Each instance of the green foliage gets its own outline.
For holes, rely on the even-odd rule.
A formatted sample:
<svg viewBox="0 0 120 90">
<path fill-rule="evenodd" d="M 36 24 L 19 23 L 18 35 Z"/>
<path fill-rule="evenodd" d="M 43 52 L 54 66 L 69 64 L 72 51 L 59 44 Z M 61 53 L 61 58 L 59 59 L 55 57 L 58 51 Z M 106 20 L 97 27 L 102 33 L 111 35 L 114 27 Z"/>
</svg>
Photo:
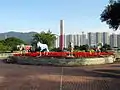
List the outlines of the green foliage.
<svg viewBox="0 0 120 90">
<path fill-rule="evenodd" d="M 106 44 L 102 46 L 101 51 L 105 52 L 109 50 L 111 50 L 111 46 L 107 44 Z"/>
<path fill-rule="evenodd" d="M 17 47 L 15 46 L 22 44 L 27 44 L 25 42 L 20 39 L 13 37 L 12 37 L 5 39 L 5 41 L 6 45 L 11 47 L 12 50 L 17 50 Z"/>
<path fill-rule="evenodd" d="M 75 51 L 76 50 L 80 50 L 80 47 L 78 46 L 74 46 Z"/>
<path fill-rule="evenodd" d="M 85 45 L 80 46 L 80 50 L 83 50 L 88 51 L 89 47 L 87 44 Z"/>
<path fill-rule="evenodd" d="M 104 44 L 102 48 L 104 48 L 106 50 L 111 50 L 111 46 L 107 44 L 105 44 L 105 46 Z"/>
<path fill-rule="evenodd" d="M 106 22 L 109 26 L 109 28 L 113 28 L 111 29 L 117 30 L 120 24 L 120 12 L 119 14 L 120 8 L 120 0 L 110 0 L 109 6 L 108 4 L 106 8 L 105 6 L 105 8 L 101 15 L 101 18 L 100 18 L 102 22 Z"/>
<path fill-rule="evenodd" d="M 98 43 L 97 46 L 102 46 L 102 43 Z"/>
<path fill-rule="evenodd" d="M 11 46 L 22 44 L 27 44 L 25 42 L 20 39 L 14 37 L 10 37 L 10 38 L 5 39 L 5 43 L 10 46 Z"/>
<path fill-rule="evenodd" d="M 0 52 L 11 51 L 11 47 L 7 46 L 0 42 Z"/>
<path fill-rule="evenodd" d="M 34 47 L 37 43 L 39 41 L 44 44 L 47 44 L 49 48 L 52 48 L 54 44 L 55 38 L 56 40 L 55 34 L 51 34 L 53 33 L 49 31 L 47 32 L 42 31 L 42 32 L 38 34 L 38 33 L 33 36 L 32 45 L 34 45 Z"/>
<path fill-rule="evenodd" d="M 76 46 L 74 46 L 74 51 L 84 51 L 82 50 L 87 51 L 88 51 L 89 47 L 87 44 L 86 45 Z"/>
<path fill-rule="evenodd" d="M 17 49 L 17 47 L 16 46 L 20 44 L 25 44 L 25 42 L 19 39 L 14 37 L 11 37 L 4 40 L 1 40 L 0 43 L 0 51 L 12 51 Z"/>
<path fill-rule="evenodd" d="M 49 51 L 53 51 L 57 52 L 61 49 L 57 48 L 53 48 Z"/>
</svg>

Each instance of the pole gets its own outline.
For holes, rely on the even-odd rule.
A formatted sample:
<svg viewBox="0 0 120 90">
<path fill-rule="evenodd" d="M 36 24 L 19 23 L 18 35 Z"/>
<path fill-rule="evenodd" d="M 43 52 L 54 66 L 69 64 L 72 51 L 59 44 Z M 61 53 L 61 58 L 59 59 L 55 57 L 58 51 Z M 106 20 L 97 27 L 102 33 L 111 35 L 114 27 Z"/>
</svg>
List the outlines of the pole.
<svg viewBox="0 0 120 90">
<path fill-rule="evenodd" d="M 64 47 L 64 21 L 62 20 L 60 20 L 60 50 L 63 51 Z"/>
</svg>

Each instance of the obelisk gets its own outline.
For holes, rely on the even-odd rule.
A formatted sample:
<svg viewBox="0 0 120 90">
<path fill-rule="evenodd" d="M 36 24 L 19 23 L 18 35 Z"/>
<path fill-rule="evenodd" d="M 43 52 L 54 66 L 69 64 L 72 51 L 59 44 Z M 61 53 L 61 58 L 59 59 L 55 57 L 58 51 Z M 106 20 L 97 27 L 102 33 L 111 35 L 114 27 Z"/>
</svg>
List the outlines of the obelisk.
<svg viewBox="0 0 120 90">
<path fill-rule="evenodd" d="M 64 20 L 60 20 L 60 46 L 59 46 L 61 51 L 63 51 L 64 47 Z"/>
</svg>

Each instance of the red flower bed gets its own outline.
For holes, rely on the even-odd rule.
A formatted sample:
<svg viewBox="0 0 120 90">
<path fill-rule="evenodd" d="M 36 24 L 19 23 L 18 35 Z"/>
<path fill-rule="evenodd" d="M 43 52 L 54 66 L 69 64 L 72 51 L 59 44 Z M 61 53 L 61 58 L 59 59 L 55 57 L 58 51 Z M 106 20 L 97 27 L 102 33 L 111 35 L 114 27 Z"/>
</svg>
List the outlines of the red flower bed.
<svg viewBox="0 0 120 90">
<path fill-rule="evenodd" d="M 34 57 L 41 56 L 45 57 L 43 56 L 48 57 L 66 57 L 71 54 L 69 53 L 71 52 L 36 52 L 32 53 L 28 52 L 30 53 L 20 54 L 14 54 L 14 56 L 29 56 Z M 111 52 L 102 52 L 98 53 L 96 52 L 92 53 L 88 52 L 73 52 L 73 54 L 76 58 L 85 57 L 97 57 L 109 55 L 113 55 L 113 53 Z"/>
</svg>

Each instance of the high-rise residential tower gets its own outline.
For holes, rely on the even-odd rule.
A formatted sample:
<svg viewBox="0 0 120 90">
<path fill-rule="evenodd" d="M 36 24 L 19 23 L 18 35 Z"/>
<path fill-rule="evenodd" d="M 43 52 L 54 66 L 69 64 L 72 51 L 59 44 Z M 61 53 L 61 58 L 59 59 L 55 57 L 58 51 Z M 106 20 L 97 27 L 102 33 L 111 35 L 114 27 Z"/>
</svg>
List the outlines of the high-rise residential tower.
<svg viewBox="0 0 120 90">
<path fill-rule="evenodd" d="M 82 34 L 80 36 L 80 45 L 83 45 L 87 44 L 86 41 L 86 33 L 85 35 L 83 31 Z"/>
<path fill-rule="evenodd" d="M 90 46 L 92 46 L 96 45 L 96 37 L 95 33 L 91 32 L 89 32 L 88 35 L 88 45 Z"/>
<path fill-rule="evenodd" d="M 103 39 L 102 42 L 103 40 L 103 45 L 108 44 L 109 46 L 110 42 L 110 36 L 108 32 L 103 32 L 102 35 L 103 33 L 102 37 L 103 35 Z"/>
<path fill-rule="evenodd" d="M 102 34 L 101 32 L 96 32 L 96 45 L 99 43 L 103 43 L 103 39 Z"/>
<path fill-rule="evenodd" d="M 70 34 L 69 34 L 67 35 L 66 36 L 66 46 L 67 48 L 70 42 L 74 43 L 74 35 Z"/>
<path fill-rule="evenodd" d="M 117 34 L 114 34 L 114 33 L 110 35 L 110 45 L 112 48 L 117 47 Z"/>
<path fill-rule="evenodd" d="M 74 34 L 74 43 L 73 41 L 75 47 L 76 45 L 77 47 L 77 36 L 78 35 Z"/>
<path fill-rule="evenodd" d="M 77 36 L 77 46 L 80 46 L 81 44 L 81 38 L 80 40 L 81 36 L 80 34 L 75 35 Z"/>
<path fill-rule="evenodd" d="M 120 50 L 120 34 L 118 34 L 117 37 L 117 46 Z"/>
</svg>

